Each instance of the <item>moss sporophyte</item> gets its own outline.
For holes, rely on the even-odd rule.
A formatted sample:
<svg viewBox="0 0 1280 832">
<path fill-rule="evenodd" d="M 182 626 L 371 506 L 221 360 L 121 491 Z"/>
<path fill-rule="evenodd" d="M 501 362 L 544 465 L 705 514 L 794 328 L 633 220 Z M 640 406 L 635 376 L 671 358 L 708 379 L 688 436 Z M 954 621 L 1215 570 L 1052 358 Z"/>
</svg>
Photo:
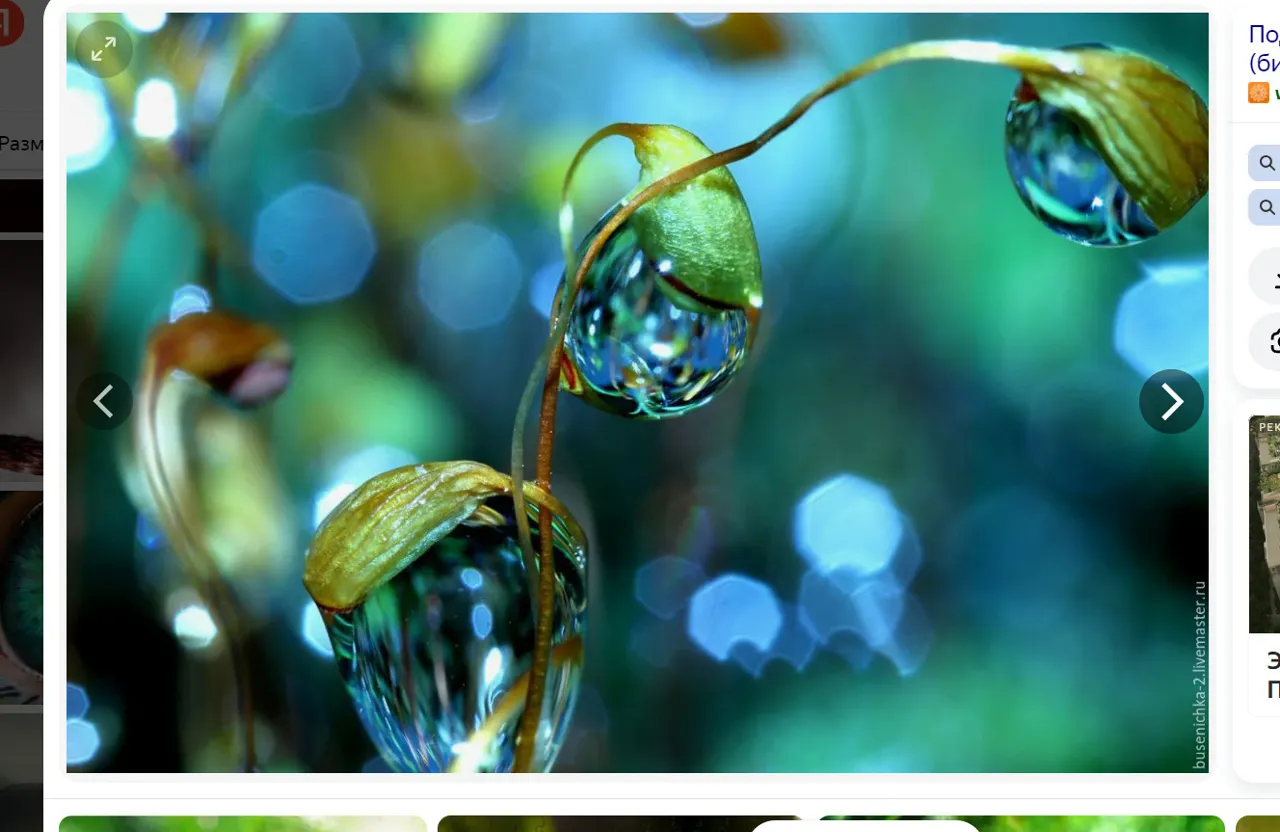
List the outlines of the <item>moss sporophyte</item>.
<svg viewBox="0 0 1280 832">
<path fill-rule="evenodd" d="M 552 767 L 577 697 L 586 625 L 586 539 L 569 510 L 553 495 L 552 472 L 558 394 L 563 389 L 609 414 L 645 420 L 671 419 L 711 403 L 747 363 L 765 303 L 760 256 L 750 211 L 729 168 L 763 149 L 823 99 L 865 77 L 898 64 L 939 60 L 1004 66 L 1020 73 L 1005 111 L 1006 158 L 1015 191 L 1044 226 L 1071 241 L 1101 249 L 1140 243 L 1177 223 L 1208 190 L 1208 115 L 1203 100 L 1170 70 L 1137 53 L 1099 45 L 1033 49 L 975 40 L 902 44 L 860 63 L 811 92 L 760 135 L 718 153 L 677 126 L 617 123 L 587 138 L 567 170 L 562 191 L 559 230 L 566 266 L 552 312 L 550 333 L 521 396 L 512 433 L 510 476 L 478 462 L 431 462 L 389 470 L 360 485 L 319 525 L 308 551 L 303 581 L 328 626 L 340 672 L 370 737 L 390 766 L 403 771 L 546 771 Z M 196 582 L 234 633 L 234 607 L 189 530 L 198 521 L 176 496 L 164 458 L 157 393 L 178 369 L 243 406 L 265 401 L 283 389 L 290 357 L 286 346 L 265 327 L 213 313 L 177 329 L 160 328 L 148 354 L 138 444 L 150 448 L 146 480 L 161 520 Z M 575 172 L 592 147 L 612 136 L 631 141 L 640 170 L 638 182 L 576 245 L 571 195 Z M 537 402 L 539 416 L 534 477 L 525 481 L 524 427 Z M 239 326 L 241 341 L 220 340 Z"/>
</svg>

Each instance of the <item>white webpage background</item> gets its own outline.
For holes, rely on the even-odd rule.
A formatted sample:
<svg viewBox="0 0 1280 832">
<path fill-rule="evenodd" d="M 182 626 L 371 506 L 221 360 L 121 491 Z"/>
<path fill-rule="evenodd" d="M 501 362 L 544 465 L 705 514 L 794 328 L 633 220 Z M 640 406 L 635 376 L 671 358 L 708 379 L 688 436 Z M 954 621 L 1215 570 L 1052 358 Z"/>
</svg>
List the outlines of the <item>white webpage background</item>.
<svg viewBox="0 0 1280 832">
<path fill-rule="evenodd" d="M 622 775 L 480 776 L 330 775 L 71 775 L 65 768 L 65 558 L 46 559 L 46 651 L 48 675 L 44 757 L 48 829 L 69 814 L 243 814 L 362 815 L 414 814 L 434 819 L 451 814 L 696 815 L 797 814 L 812 818 L 828 814 L 1217 814 L 1231 831 L 1240 815 L 1280 813 L 1280 785 L 1248 784 L 1240 775 L 1280 782 L 1280 719 L 1258 724 L 1247 716 L 1244 654 L 1247 648 L 1247 562 L 1239 538 L 1245 513 L 1238 497 L 1240 436 L 1246 425 L 1233 417 L 1247 400 L 1280 395 L 1280 378 L 1250 390 L 1242 385 L 1231 359 L 1248 360 L 1232 350 L 1232 286 L 1240 286 L 1230 255 L 1229 212 L 1211 220 L 1211 541 L 1211 702 L 1210 775 L 1168 775 Z M 45 33 L 46 237 L 45 371 L 48 378 L 64 377 L 67 366 L 65 260 L 65 171 L 58 145 L 66 62 L 66 11 L 180 10 L 185 11 L 647 11 L 695 8 L 700 11 L 760 11 L 785 5 L 741 1 L 650 5 L 620 0 L 462 3 L 352 0 L 92 3 L 52 0 Z M 827 1 L 785 6 L 788 11 L 986 11 L 1178 11 L 1211 13 L 1211 180 L 1226 185 L 1210 195 L 1212 200 L 1232 200 L 1241 168 L 1232 155 L 1230 102 L 1245 95 L 1233 74 L 1232 46 L 1247 40 L 1249 24 L 1280 26 L 1280 3 L 1221 0 L 1210 2 L 1005 2 L 856 3 Z M 51 553 L 65 553 L 67 386 L 46 384 L 46 545 Z M 1188 731 L 1193 706 L 1188 696 Z"/>
</svg>

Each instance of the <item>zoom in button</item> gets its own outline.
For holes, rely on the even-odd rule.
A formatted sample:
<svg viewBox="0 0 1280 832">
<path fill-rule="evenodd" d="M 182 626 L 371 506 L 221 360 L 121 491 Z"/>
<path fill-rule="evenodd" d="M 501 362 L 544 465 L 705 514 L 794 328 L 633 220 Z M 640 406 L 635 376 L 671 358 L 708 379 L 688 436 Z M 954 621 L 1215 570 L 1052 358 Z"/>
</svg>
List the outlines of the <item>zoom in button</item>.
<svg viewBox="0 0 1280 832">
<path fill-rule="evenodd" d="M 91 74 L 104 79 L 113 77 L 124 71 L 131 62 L 134 52 L 134 45 L 128 31 L 121 25 L 112 21 L 100 20 L 86 26 L 75 39 L 73 51 L 78 64 Z"/>
</svg>

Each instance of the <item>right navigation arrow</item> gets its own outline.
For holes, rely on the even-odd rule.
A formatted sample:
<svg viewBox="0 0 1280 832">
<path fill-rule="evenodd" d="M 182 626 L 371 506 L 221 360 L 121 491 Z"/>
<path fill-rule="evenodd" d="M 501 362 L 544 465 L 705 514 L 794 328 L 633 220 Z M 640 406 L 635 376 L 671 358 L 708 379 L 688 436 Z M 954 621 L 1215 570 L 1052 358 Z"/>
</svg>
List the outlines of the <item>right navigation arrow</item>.
<svg viewBox="0 0 1280 832">
<path fill-rule="evenodd" d="M 1174 403 L 1161 417 L 1163 421 L 1166 421 L 1183 405 L 1184 401 L 1174 390 L 1168 383 L 1164 383 L 1161 388 L 1173 399 Z"/>
</svg>

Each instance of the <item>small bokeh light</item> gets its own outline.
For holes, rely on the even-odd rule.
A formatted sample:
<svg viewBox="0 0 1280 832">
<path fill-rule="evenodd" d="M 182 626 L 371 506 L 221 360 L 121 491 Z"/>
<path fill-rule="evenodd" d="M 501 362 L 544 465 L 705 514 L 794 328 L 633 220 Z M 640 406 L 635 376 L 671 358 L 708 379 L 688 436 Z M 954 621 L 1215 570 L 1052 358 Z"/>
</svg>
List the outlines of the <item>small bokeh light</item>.
<svg viewBox="0 0 1280 832">
<path fill-rule="evenodd" d="M 92 762 L 100 750 L 102 742 L 99 730 L 94 723 L 82 718 L 69 718 L 66 725 L 67 761 L 69 765 L 81 766 Z"/>
<path fill-rule="evenodd" d="M 66 696 L 67 714 L 67 719 L 81 719 L 87 714 L 90 704 L 88 695 L 84 688 L 73 683 L 68 683 Z"/>
<path fill-rule="evenodd" d="M 262 72 L 257 84 L 258 91 L 280 111 L 291 116 L 306 116 L 330 110 L 342 104 L 354 86 L 361 71 L 362 63 L 359 49 L 346 18 L 335 14 L 307 14 L 297 16 Z M 298 71 L 298 67 L 307 67 L 307 72 Z"/>
<path fill-rule="evenodd" d="M 687 627 L 691 640 L 708 654 L 722 662 L 729 659 L 735 647 L 741 644 L 749 645 L 762 652 L 770 649 L 782 628 L 783 616 L 781 604 L 771 588 L 763 582 L 738 574 L 727 574 L 708 581 L 695 592 L 690 600 Z"/>
<path fill-rule="evenodd" d="M 1197 376 L 1207 370 L 1209 361 L 1209 267 L 1206 259 L 1143 264 L 1143 279 L 1125 291 L 1116 311 L 1114 330 L 1115 349 L 1143 379 L 1163 370 L 1175 369 Z"/>
<path fill-rule="evenodd" d="M 199 604 L 188 604 L 178 609 L 174 614 L 172 621 L 173 633 L 184 646 L 195 651 L 203 650 L 211 646 L 218 635 L 218 628 L 207 608 Z"/>
<path fill-rule="evenodd" d="M 160 30 L 164 25 L 168 16 L 165 12 L 150 10 L 137 10 L 124 13 L 123 17 L 126 24 L 135 31 L 141 33 L 151 33 Z"/>
<path fill-rule="evenodd" d="M 154 139 L 168 139 L 178 131 L 178 107 L 177 94 L 172 83 L 163 79 L 150 79 L 142 84 L 137 91 L 134 108 L 134 130 L 140 137 Z"/>
<path fill-rule="evenodd" d="M 812 566 L 825 572 L 849 568 L 861 573 L 875 573 L 888 566 L 903 536 L 902 518 L 889 492 L 881 486 L 851 474 L 842 474 L 819 484 L 801 500 L 796 510 L 794 525 L 795 544 L 798 551 Z"/>
<path fill-rule="evenodd" d="M 64 131 L 66 139 L 63 145 L 68 173 L 76 173 L 94 168 L 109 154 L 115 142 L 115 128 L 107 107 L 103 82 L 76 64 L 69 64 L 66 69 L 67 87 L 64 111 Z"/>
<path fill-rule="evenodd" d="M 418 286 L 421 301 L 441 325 L 457 331 L 466 331 L 495 326 L 505 320 L 511 311 L 522 284 L 522 266 L 509 240 L 495 229 L 465 221 L 444 230 L 423 247 L 418 265 Z"/>
<path fill-rule="evenodd" d="M 655 616 L 665 620 L 673 619 L 684 609 L 694 591 L 707 580 L 705 574 L 698 564 L 676 556 L 662 556 L 644 565 L 636 571 L 634 582 L 634 593 L 637 601 Z"/>
<path fill-rule="evenodd" d="M 303 183 L 283 193 L 264 208 L 257 221 L 254 237 L 253 260 L 258 273 L 285 298 L 300 304 L 324 303 L 342 298 L 355 292 L 367 275 L 376 251 L 374 232 L 359 201 L 330 187 L 315 183 Z"/>
</svg>

